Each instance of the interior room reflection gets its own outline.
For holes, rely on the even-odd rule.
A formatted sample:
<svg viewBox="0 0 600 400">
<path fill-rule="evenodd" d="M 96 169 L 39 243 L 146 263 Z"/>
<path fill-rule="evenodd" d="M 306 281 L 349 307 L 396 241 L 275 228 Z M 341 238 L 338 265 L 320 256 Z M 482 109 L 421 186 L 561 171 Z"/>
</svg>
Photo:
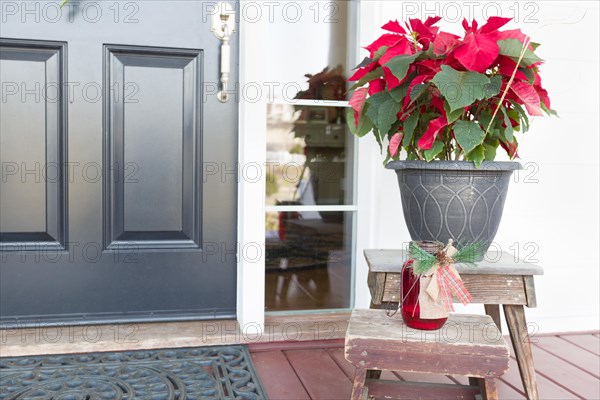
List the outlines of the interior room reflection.
<svg viewBox="0 0 600 400">
<path fill-rule="evenodd" d="M 345 308 L 350 306 L 352 219 L 352 212 L 334 211 L 301 211 L 270 212 L 266 214 L 266 257 L 267 278 L 266 310 L 295 310 Z M 351 200 L 351 163 L 347 162 L 348 142 L 350 138 L 345 125 L 345 107 L 336 107 L 275 104 L 269 106 L 268 131 L 267 205 L 290 206 L 336 206 L 350 204 Z"/>
</svg>

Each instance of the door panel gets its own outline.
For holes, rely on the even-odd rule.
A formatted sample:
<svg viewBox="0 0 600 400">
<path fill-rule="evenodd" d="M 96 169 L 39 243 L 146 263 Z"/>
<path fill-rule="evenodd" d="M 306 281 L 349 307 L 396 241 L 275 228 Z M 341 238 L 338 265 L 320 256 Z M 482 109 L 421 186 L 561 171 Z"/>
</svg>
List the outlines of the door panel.
<svg viewBox="0 0 600 400">
<path fill-rule="evenodd" d="M 2 106 L 0 122 L 0 162 L 2 166 L 2 189 L 0 193 L 0 251 L 12 249 L 15 242 L 19 242 L 22 250 L 62 249 L 65 238 L 65 207 L 66 195 L 60 166 L 64 161 L 66 132 L 64 126 L 64 104 L 58 93 L 60 87 L 63 83 L 65 43 L 49 43 L 29 40 L 21 42 L 6 41 L 0 60 L 0 68 L 2 79 Z"/>
<path fill-rule="evenodd" d="M 236 274 L 236 203 L 237 103 L 220 103 L 216 97 L 219 75 L 219 41 L 210 30 L 212 2 L 192 1 L 170 2 L 136 1 L 135 23 L 126 23 L 123 12 L 117 19 L 114 7 L 125 7 L 124 3 L 93 3 L 103 10 L 92 21 L 90 12 L 73 5 L 58 22 L 20 13 L 4 16 L 0 56 L 2 89 L 0 145 L 1 178 L 0 185 L 0 322 L 5 324 L 64 323 L 90 323 L 222 318 L 235 316 Z M 232 82 L 237 82 L 237 38 L 232 37 Z M 23 2 L 19 7 L 35 10 L 37 2 Z"/>
<path fill-rule="evenodd" d="M 195 172 L 201 170 L 202 121 L 201 109 L 202 89 L 201 82 L 202 60 L 200 51 L 119 46 L 105 46 L 107 71 L 105 92 L 109 106 L 105 115 L 107 130 L 105 166 L 109 164 L 111 173 L 105 189 L 107 216 L 108 249 L 123 245 L 146 249 L 161 248 L 199 248 L 201 220 L 201 175 Z"/>
</svg>

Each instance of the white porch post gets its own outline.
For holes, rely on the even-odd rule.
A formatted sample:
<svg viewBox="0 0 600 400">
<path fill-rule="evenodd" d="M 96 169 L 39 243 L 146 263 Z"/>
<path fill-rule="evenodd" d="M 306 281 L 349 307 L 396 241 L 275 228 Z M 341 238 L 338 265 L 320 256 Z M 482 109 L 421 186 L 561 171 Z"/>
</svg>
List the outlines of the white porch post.
<svg viewBox="0 0 600 400">
<path fill-rule="evenodd" d="M 238 242 L 237 287 L 237 318 L 243 333 L 249 336 L 264 330 L 265 266 L 265 193 L 266 127 L 266 102 L 265 85 L 264 44 L 266 40 L 266 20 L 263 16 L 258 22 L 251 22 L 243 16 L 244 5 L 251 2 L 253 7 L 257 6 L 264 10 L 262 2 L 241 0 L 238 12 L 240 23 L 240 52 L 239 127 L 238 153 L 239 167 L 238 200 Z M 263 90 L 256 102 L 256 90 Z M 243 98 L 247 90 L 248 99 Z"/>
<path fill-rule="evenodd" d="M 377 143 L 369 137 L 358 140 L 357 175 L 357 198 L 356 202 L 358 209 L 356 223 L 356 247 L 355 280 L 354 284 L 355 296 L 354 307 L 359 308 L 368 308 L 370 304 L 370 295 L 367 283 L 368 266 L 363 255 L 365 249 L 372 248 L 378 241 L 378 227 L 376 222 L 379 215 L 377 208 L 377 199 L 381 192 L 381 175 L 383 174 L 382 159 Z M 382 19 L 381 8 L 378 2 L 360 1 L 358 10 L 356 42 L 354 46 L 356 60 L 361 60 L 366 53 L 361 47 L 367 43 L 373 32 L 377 32 L 378 24 Z"/>
</svg>

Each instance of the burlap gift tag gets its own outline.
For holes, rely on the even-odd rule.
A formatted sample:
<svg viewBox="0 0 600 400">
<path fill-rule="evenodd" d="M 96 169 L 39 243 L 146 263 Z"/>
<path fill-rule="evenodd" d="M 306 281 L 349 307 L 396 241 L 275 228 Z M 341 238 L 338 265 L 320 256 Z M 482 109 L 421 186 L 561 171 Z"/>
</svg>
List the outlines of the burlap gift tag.
<svg viewBox="0 0 600 400">
<path fill-rule="evenodd" d="M 443 299 L 443 296 L 439 295 L 439 287 L 437 273 L 427 276 L 420 276 L 420 285 L 421 289 L 419 293 L 419 307 L 420 313 L 419 317 L 423 319 L 433 319 L 448 318 L 449 313 Z"/>
</svg>

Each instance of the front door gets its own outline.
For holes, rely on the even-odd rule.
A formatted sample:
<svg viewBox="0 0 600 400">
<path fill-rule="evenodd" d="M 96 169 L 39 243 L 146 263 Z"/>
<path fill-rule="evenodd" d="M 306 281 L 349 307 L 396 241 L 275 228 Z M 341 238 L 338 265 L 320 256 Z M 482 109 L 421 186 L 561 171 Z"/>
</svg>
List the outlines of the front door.
<svg viewBox="0 0 600 400">
<path fill-rule="evenodd" d="M 0 144 L 1 181 L 0 186 L 0 321 L 4 324 L 63 323 L 89 323 L 224 318 L 235 317 L 236 277 L 236 201 L 237 105 L 233 96 L 225 103 L 216 95 L 220 87 L 220 41 L 211 30 L 211 14 L 216 12 L 215 2 L 188 1 L 72 2 L 60 9 L 57 2 L 23 2 L 1 1 L 1 32 L 0 73 L 2 88 Z M 237 82 L 237 33 L 232 37 L 231 81 Z"/>
</svg>

